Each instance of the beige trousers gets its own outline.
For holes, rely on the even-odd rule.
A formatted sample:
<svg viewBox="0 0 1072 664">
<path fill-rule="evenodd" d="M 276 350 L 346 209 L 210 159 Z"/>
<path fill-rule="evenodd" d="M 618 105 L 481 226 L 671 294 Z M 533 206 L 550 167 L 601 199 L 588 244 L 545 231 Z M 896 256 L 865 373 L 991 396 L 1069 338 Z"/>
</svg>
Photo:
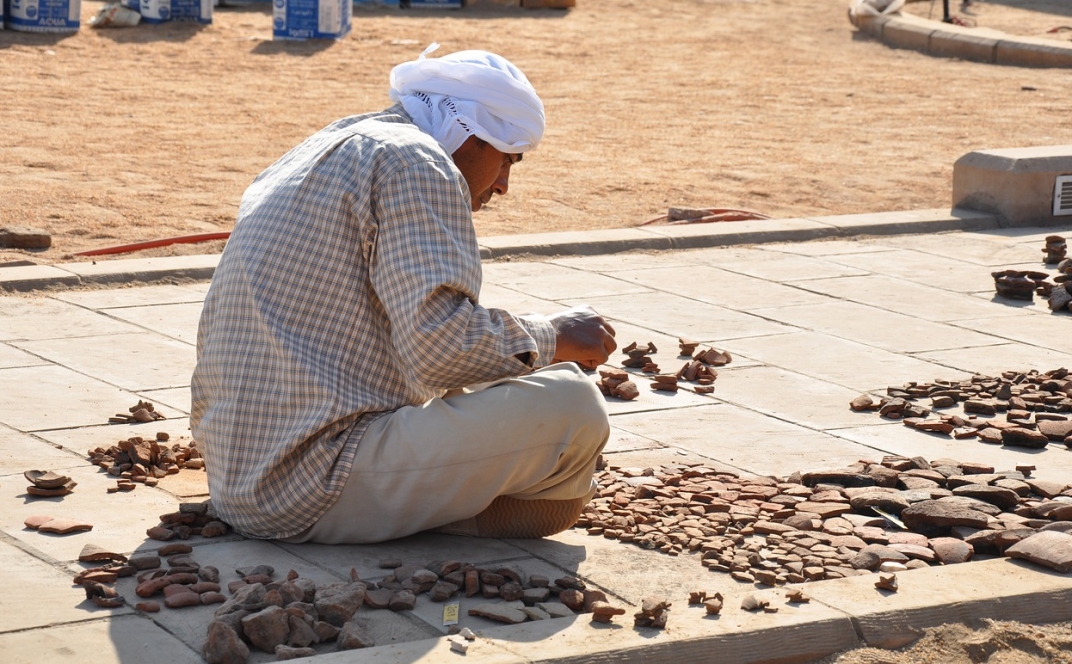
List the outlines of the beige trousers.
<svg viewBox="0 0 1072 664">
<path fill-rule="evenodd" d="M 518 378 L 501 381 L 480 389 L 403 408 L 376 419 L 362 436 L 351 473 L 338 501 L 311 528 L 285 541 L 336 544 L 378 542 L 393 539 L 476 516 L 501 494 L 519 499 L 572 500 L 591 497 L 595 487 L 593 476 L 596 459 L 609 438 L 609 426 L 604 401 L 593 381 L 572 363 L 558 363 Z"/>
</svg>

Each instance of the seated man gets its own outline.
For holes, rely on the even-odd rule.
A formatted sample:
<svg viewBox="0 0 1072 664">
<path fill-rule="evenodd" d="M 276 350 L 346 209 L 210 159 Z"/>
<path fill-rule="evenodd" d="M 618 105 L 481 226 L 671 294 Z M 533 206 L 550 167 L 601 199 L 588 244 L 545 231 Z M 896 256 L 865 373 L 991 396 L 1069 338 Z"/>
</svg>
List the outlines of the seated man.
<svg viewBox="0 0 1072 664">
<path fill-rule="evenodd" d="M 592 496 L 594 464 L 610 433 L 603 400 L 593 382 L 576 365 L 594 369 L 615 349 L 614 329 L 592 310 L 582 306 L 550 316 L 518 316 L 479 305 L 482 270 L 472 215 L 495 194 L 506 195 L 512 166 L 538 144 L 544 129 L 543 105 L 524 74 L 504 58 L 484 51 L 465 51 L 432 60 L 424 55 L 399 66 L 390 73 L 392 106 L 381 112 L 341 119 L 305 140 L 257 177 L 243 197 L 238 218 L 207 295 L 198 331 L 198 362 L 192 379 L 192 431 L 205 456 L 211 498 L 220 517 L 246 536 L 323 543 L 374 543 L 426 530 L 493 537 L 540 537 L 569 528 Z M 484 389 L 461 389 L 486 382 Z"/>
</svg>

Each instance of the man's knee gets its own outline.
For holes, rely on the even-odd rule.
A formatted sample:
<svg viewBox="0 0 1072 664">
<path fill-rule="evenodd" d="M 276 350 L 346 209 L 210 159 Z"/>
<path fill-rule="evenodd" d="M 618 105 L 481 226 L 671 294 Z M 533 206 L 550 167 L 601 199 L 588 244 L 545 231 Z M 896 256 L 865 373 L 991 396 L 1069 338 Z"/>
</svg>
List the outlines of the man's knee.
<svg viewBox="0 0 1072 664">
<path fill-rule="evenodd" d="M 548 384 L 551 403 L 547 404 L 559 415 L 566 417 L 574 427 L 586 430 L 589 435 L 604 440 L 610 428 L 604 399 L 594 381 L 573 363 L 560 363 L 552 366 L 549 370 L 543 372 L 552 378 Z"/>
</svg>

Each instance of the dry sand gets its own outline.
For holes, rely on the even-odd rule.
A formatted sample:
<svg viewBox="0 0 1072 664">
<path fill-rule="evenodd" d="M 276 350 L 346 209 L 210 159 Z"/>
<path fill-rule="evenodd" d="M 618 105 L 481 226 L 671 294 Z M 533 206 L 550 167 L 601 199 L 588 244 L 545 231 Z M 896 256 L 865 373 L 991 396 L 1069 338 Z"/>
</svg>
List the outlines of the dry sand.
<svg viewBox="0 0 1072 664">
<path fill-rule="evenodd" d="M 98 31 L 87 24 L 103 3 L 84 0 L 82 31 L 64 36 L 0 32 L 0 225 L 28 225 L 52 232 L 55 244 L 48 252 L 0 252 L 0 261 L 60 262 L 76 251 L 180 235 L 230 230 L 243 191 L 259 172 L 301 140 L 336 118 L 387 107 L 386 81 L 390 66 L 414 57 L 432 40 L 443 44 L 442 52 L 479 47 L 503 53 L 528 72 L 547 104 L 548 130 L 543 144 L 514 173 L 510 195 L 475 216 L 482 236 L 562 230 L 629 227 L 664 213 L 672 205 L 747 207 L 778 217 L 948 207 L 953 162 L 974 149 L 1072 143 L 1067 92 L 1072 86 L 1072 71 L 1001 67 L 934 57 L 888 47 L 854 32 L 842 0 L 583 0 L 572 10 L 444 11 L 356 10 L 352 35 L 340 41 L 280 42 L 271 39 L 269 3 L 217 10 L 212 25 L 170 24 Z M 1037 31 L 1037 25 L 1072 23 L 1072 4 L 1061 0 L 993 0 L 975 4 L 980 24 Z M 145 255 L 218 251 L 223 243 L 159 250 Z M 930 2 L 909 4 L 910 12 L 926 12 Z M 1048 7 L 1054 15 L 1016 7 Z"/>
</svg>

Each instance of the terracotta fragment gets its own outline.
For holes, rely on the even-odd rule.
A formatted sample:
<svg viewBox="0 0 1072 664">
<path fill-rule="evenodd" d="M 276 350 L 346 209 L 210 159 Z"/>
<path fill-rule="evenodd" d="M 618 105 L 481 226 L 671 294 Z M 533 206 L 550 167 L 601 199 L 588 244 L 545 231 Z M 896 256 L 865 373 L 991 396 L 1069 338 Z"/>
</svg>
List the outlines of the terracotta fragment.
<svg viewBox="0 0 1072 664">
<path fill-rule="evenodd" d="M 893 592 L 897 592 L 898 589 L 897 578 L 896 574 L 891 573 L 889 574 L 880 574 L 878 579 L 874 584 L 877 589 L 886 590 Z"/>
<path fill-rule="evenodd" d="M 38 531 L 59 534 L 67 534 L 75 532 L 85 532 L 93 529 L 93 525 L 89 523 L 73 519 L 63 518 L 56 518 L 38 526 Z"/>
</svg>

